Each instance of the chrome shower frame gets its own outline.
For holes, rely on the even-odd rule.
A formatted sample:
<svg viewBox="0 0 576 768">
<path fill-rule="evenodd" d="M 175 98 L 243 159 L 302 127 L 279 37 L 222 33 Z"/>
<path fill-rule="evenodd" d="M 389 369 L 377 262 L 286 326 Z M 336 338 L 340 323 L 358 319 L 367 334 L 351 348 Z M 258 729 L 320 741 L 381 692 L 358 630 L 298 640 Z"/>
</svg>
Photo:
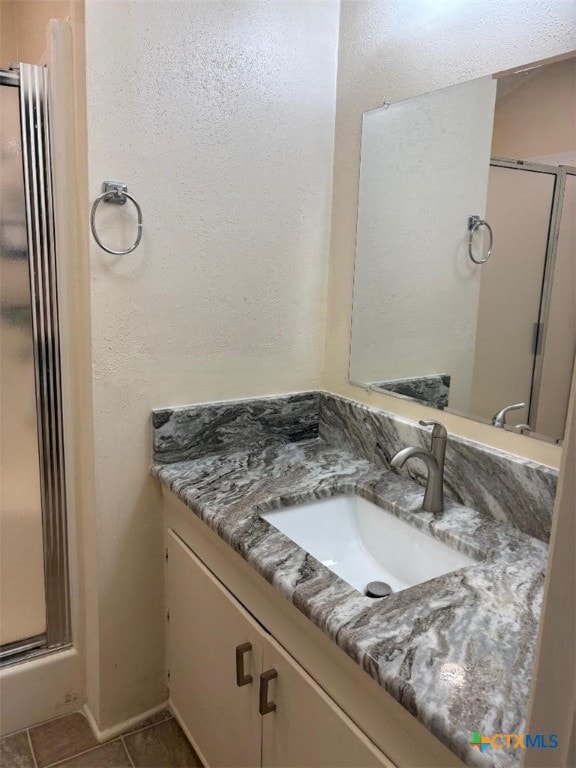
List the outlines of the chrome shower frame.
<svg viewBox="0 0 576 768">
<path fill-rule="evenodd" d="M 59 650 L 71 644 L 71 623 L 63 417 L 62 400 L 58 290 L 52 179 L 49 109 L 49 81 L 47 68 L 23 63 L 18 68 L 0 72 L 0 86 L 19 87 L 19 97 L 29 266 L 34 344 L 34 363 L 38 432 L 46 606 L 46 634 L 4 646 L 0 652 L 0 662 L 4 665 Z"/>
<path fill-rule="evenodd" d="M 554 272 L 564 199 L 564 193 L 567 175 L 576 175 L 576 168 L 569 166 L 555 166 L 527 161 L 501 158 L 491 158 L 490 165 L 500 167 L 550 175 L 555 177 L 552 199 L 549 228 L 546 247 L 545 262 L 538 321 L 535 331 L 533 345 L 534 361 L 527 423 L 531 428 L 535 429 L 543 370 L 545 344 L 551 303 Z"/>
</svg>

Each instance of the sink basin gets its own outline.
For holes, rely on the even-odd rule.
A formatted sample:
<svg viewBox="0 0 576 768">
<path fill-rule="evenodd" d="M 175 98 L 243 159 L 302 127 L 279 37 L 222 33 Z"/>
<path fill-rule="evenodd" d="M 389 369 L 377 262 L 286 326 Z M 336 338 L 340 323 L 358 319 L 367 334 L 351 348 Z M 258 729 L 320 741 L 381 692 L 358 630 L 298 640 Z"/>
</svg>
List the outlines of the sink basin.
<svg viewBox="0 0 576 768">
<path fill-rule="evenodd" d="M 365 593 L 368 583 L 375 581 L 384 582 L 397 592 L 439 576 L 473 564 L 475 560 L 401 520 L 375 504 L 359 496 L 339 496 L 264 512 L 259 515 L 361 593 Z"/>
</svg>

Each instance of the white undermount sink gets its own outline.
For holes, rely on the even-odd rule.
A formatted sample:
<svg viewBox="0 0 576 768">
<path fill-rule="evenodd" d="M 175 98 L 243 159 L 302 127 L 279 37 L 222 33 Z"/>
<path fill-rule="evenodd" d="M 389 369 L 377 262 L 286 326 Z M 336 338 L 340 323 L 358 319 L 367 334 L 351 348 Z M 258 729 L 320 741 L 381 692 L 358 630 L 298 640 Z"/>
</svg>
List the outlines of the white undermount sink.
<svg viewBox="0 0 576 768">
<path fill-rule="evenodd" d="M 396 592 L 475 563 L 474 559 L 451 548 L 442 542 L 419 530 L 366 499 L 356 495 L 335 497 L 259 513 L 263 518 L 361 593 L 365 593 L 367 584 L 374 581 L 385 582 Z"/>
</svg>

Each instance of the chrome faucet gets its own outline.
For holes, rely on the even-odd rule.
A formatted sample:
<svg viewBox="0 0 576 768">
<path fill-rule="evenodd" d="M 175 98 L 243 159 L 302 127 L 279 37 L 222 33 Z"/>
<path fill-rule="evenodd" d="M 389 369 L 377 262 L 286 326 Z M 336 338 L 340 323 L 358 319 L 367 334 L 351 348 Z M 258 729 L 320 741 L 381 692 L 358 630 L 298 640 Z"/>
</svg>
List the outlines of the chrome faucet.
<svg viewBox="0 0 576 768">
<path fill-rule="evenodd" d="M 432 426 L 431 449 L 427 450 L 419 447 L 408 447 L 396 452 L 390 463 L 391 467 L 400 469 L 409 458 L 419 458 L 425 463 L 428 473 L 426 487 L 422 507 L 424 511 L 438 513 L 444 510 L 443 488 L 445 455 L 447 440 L 447 431 L 441 423 L 433 420 L 428 421 L 423 420 L 418 423 L 423 426 Z"/>
<path fill-rule="evenodd" d="M 504 428 L 506 425 L 506 417 L 508 412 L 525 408 L 526 404 L 522 402 L 505 407 L 495 414 L 492 419 L 492 424 L 499 428 Z"/>
</svg>

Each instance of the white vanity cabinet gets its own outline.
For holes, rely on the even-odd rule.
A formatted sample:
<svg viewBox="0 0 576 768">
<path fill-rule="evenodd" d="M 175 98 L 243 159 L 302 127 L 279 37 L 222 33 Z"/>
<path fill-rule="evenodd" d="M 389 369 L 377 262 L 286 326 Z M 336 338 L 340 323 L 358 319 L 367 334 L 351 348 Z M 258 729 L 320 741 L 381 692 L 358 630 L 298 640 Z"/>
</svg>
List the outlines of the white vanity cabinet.
<svg viewBox="0 0 576 768">
<path fill-rule="evenodd" d="M 277 679 L 270 684 L 271 699 L 275 702 L 277 709 L 272 716 L 267 715 L 262 717 L 262 765 L 271 768 L 289 767 L 300 768 L 324 767 L 329 768 L 355 768 L 373 766 L 395 767 L 366 737 L 347 716 L 296 662 L 273 639 L 268 641 L 264 649 L 264 666 L 266 670 L 273 669 L 277 672 Z"/>
<path fill-rule="evenodd" d="M 281 766 L 292 768 L 382 766 L 389 768 L 464 768 L 464 764 L 358 665 L 169 490 L 162 489 L 167 554 L 168 660 L 171 706 L 206 766 Z M 276 711 L 261 716 L 259 710 L 260 676 L 273 668 L 278 674 L 268 685 L 269 700 L 276 703 Z M 238 686 L 237 677 L 252 675 L 251 682 Z M 237 647 L 244 648 L 248 642 L 252 649 L 239 652 L 237 665 Z"/>
<path fill-rule="evenodd" d="M 260 764 L 261 746 L 261 717 L 258 710 L 258 682 L 262 667 L 262 631 L 248 613 L 230 598 L 226 591 L 175 534 L 170 530 L 168 537 L 168 663 L 170 674 L 170 697 L 173 706 L 188 731 L 202 759 L 210 766 L 256 766 Z M 246 674 L 252 676 L 252 684 L 240 686 L 236 683 L 236 647 L 250 642 L 252 650 L 241 654 Z"/>
<path fill-rule="evenodd" d="M 394 767 L 338 706 L 215 577 L 175 533 L 169 529 L 167 540 L 168 559 L 168 663 L 170 674 L 170 699 L 176 715 L 186 729 L 203 761 L 211 768 L 231 766 L 310 768 L 366 768 L 374 766 Z"/>
</svg>

